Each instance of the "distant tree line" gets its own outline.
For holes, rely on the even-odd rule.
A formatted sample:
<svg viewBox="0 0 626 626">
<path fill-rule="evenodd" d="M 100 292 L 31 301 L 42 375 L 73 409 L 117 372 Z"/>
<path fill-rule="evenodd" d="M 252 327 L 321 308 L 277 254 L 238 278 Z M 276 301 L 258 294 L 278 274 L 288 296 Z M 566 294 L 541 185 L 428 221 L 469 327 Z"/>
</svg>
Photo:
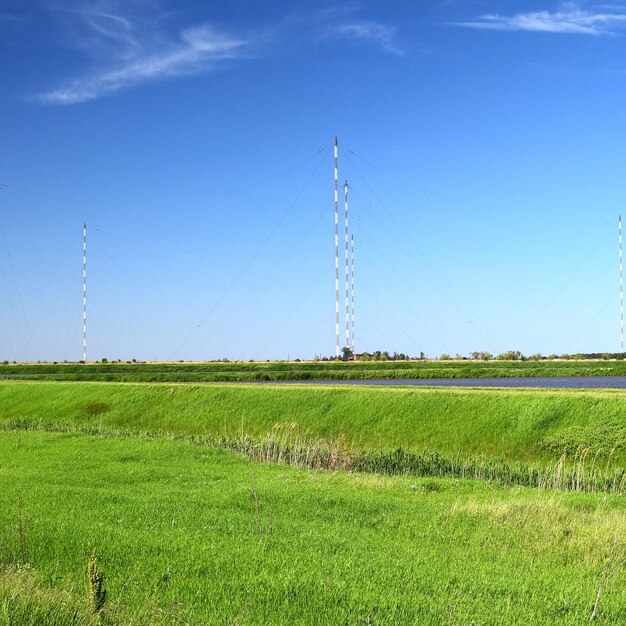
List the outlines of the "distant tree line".
<svg viewBox="0 0 626 626">
<path fill-rule="evenodd" d="M 496 355 L 486 351 L 472 351 L 468 357 L 457 354 L 453 357 L 445 353 L 440 356 L 438 360 L 465 360 L 488 361 L 498 360 L 503 361 L 530 361 L 553 360 L 624 360 L 626 357 L 626 353 L 592 353 L 558 354 L 554 353 L 547 355 L 543 355 L 540 353 L 535 353 L 531 355 L 525 355 L 518 350 L 509 350 Z"/>
<path fill-rule="evenodd" d="M 626 353 L 591 353 L 559 354 L 553 353 L 546 355 L 537 352 L 527 356 L 518 350 L 508 350 L 495 355 L 487 351 L 474 351 L 465 356 L 458 353 L 454 356 L 444 353 L 434 359 L 442 361 L 452 360 L 473 361 L 535 361 L 558 360 L 626 360 Z M 344 347 L 339 358 L 342 361 L 422 361 L 430 359 L 424 352 L 420 352 L 418 356 L 412 356 L 403 352 L 393 352 L 377 350 L 372 352 L 354 353 L 350 348 Z M 315 355 L 314 361 L 335 361 L 338 357 Z"/>
<path fill-rule="evenodd" d="M 428 358 L 424 352 L 420 352 L 419 356 L 411 356 L 402 352 L 393 352 L 377 350 L 372 352 L 354 353 L 349 347 L 343 347 L 341 353 L 339 360 L 346 361 L 404 361 L 427 360 Z M 338 358 L 334 356 L 325 356 L 315 355 L 314 361 L 334 361 Z"/>
</svg>

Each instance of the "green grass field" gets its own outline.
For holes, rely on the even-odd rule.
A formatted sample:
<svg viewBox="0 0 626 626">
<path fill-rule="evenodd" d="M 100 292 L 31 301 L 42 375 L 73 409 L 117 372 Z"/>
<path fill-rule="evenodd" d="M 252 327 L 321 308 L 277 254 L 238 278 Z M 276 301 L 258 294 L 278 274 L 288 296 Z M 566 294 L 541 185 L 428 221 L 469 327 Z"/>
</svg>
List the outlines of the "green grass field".
<svg viewBox="0 0 626 626">
<path fill-rule="evenodd" d="M 595 620 L 597 624 L 621 624 L 626 616 L 626 580 L 624 573 L 626 513 L 621 498 L 584 494 L 562 494 L 526 489 L 504 489 L 478 481 L 436 480 L 298 470 L 282 466 L 253 464 L 226 453 L 174 441 L 92 437 L 79 434 L 8 432 L 0 434 L 0 526 L 4 533 L 2 552 L 5 564 L 0 577 L 0 624 L 96 624 L 87 611 L 86 565 L 93 552 L 106 578 L 107 599 L 99 623 L 140 624 L 580 624 L 590 619 L 598 591 L 602 589 Z"/>
<path fill-rule="evenodd" d="M 624 464 L 626 443 L 626 391 L 461 390 L 400 388 L 90 383 L 1 382 L 0 391 L 0 625 L 173 624 L 580 624 L 592 618 L 599 624 L 626 623 L 626 507 L 623 497 L 594 488 L 592 494 L 513 486 L 485 475 L 482 480 L 296 468 L 283 463 L 259 463 L 267 448 L 223 450 L 215 443 L 249 436 L 259 443 L 284 432 L 319 447 L 320 438 L 360 455 L 435 452 L 452 459 L 475 458 L 541 467 L 556 463 L 564 448 L 591 447 L 594 463 Z M 90 610 L 87 564 L 92 552 L 104 574 L 107 599 L 99 614 Z"/>
<path fill-rule="evenodd" d="M 0 365 L 0 378 L 23 379 L 114 381 L 123 382 L 199 382 L 310 380 L 383 379 L 481 378 L 490 377 L 617 376 L 626 376 L 626 360 L 606 360 L 544 361 L 410 361 L 344 362 L 259 362 L 155 363 L 92 363 L 86 364 L 56 363 Z"/>
</svg>

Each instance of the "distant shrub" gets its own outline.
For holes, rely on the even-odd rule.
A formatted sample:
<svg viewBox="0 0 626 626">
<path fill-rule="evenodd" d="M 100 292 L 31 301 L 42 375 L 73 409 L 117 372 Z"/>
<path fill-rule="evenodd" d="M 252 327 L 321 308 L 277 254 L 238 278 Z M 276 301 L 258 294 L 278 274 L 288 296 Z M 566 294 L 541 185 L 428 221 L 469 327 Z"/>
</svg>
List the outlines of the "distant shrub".
<svg viewBox="0 0 626 626">
<path fill-rule="evenodd" d="M 85 412 L 90 415 L 98 415 L 107 412 L 109 409 L 109 405 L 104 403 L 90 403 L 85 408 Z"/>
<path fill-rule="evenodd" d="M 565 452 L 571 454 L 584 449 L 595 455 L 603 457 L 611 456 L 614 451 L 626 450 L 626 426 L 616 420 L 600 420 L 588 425 L 581 425 L 573 426 L 547 436 L 540 440 L 539 444 L 541 448 L 557 454 Z"/>
<path fill-rule="evenodd" d="M 522 361 L 526 359 L 523 354 L 519 351 L 509 350 L 497 355 L 496 359 L 501 360 Z"/>
</svg>

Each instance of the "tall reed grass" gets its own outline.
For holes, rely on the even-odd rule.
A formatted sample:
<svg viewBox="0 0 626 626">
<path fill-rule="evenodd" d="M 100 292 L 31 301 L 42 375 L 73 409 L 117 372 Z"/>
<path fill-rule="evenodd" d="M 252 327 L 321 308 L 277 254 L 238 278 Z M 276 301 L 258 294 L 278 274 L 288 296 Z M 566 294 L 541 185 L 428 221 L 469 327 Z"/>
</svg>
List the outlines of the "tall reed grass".
<svg viewBox="0 0 626 626">
<path fill-rule="evenodd" d="M 580 448 L 571 456 L 564 452 L 557 462 L 543 466 L 528 466 L 524 464 L 488 460 L 483 458 L 448 457 L 432 451 L 414 452 L 399 448 L 392 451 L 362 452 L 346 450 L 340 441 L 318 440 L 314 441 L 272 434 L 263 438 L 244 436 L 234 439 L 218 439 L 204 440 L 205 444 L 228 449 L 254 461 L 268 463 L 281 463 L 300 468 L 335 470 L 392 475 L 471 479 L 492 481 L 504 486 L 521 486 L 562 491 L 597 492 L 623 494 L 626 488 L 626 468 L 611 468 L 611 457 L 601 462 L 599 453 L 592 454 L 589 448 Z"/>
</svg>

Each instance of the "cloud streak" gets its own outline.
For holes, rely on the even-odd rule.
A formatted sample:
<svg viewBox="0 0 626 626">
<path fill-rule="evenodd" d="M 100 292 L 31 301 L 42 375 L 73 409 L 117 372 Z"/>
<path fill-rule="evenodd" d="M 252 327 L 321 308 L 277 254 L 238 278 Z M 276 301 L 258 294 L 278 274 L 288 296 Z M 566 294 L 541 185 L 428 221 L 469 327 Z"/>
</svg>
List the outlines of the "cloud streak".
<svg viewBox="0 0 626 626">
<path fill-rule="evenodd" d="M 393 54 L 403 56 L 405 52 L 396 44 L 397 36 L 397 30 L 395 27 L 382 23 L 371 21 L 355 21 L 337 26 L 329 27 L 327 33 L 332 36 L 341 37 L 345 37 L 368 43 L 372 43 L 384 51 Z"/>
<path fill-rule="evenodd" d="M 213 70 L 226 61 L 248 56 L 250 42 L 245 38 L 220 32 L 211 25 L 205 24 L 182 30 L 173 37 L 146 19 L 144 24 L 138 15 L 133 18 L 113 12 L 110 2 L 101 2 L 93 7 L 70 13 L 70 17 L 79 20 L 79 34 L 72 45 L 87 54 L 92 60 L 90 71 L 52 90 L 39 94 L 37 100 L 43 104 L 66 105 L 81 103 L 115 93 L 123 89 L 141 84 L 178 76 L 195 75 Z"/>
<path fill-rule="evenodd" d="M 626 28 L 626 12 L 619 9 L 606 12 L 593 12 L 581 10 L 571 5 L 567 5 L 563 10 L 554 12 L 544 11 L 521 13 L 509 16 L 498 14 L 487 14 L 470 21 L 454 22 L 456 26 L 485 30 L 514 31 L 523 31 L 568 34 L 580 34 L 597 36 L 616 35 Z"/>
<path fill-rule="evenodd" d="M 48 104 L 74 104 L 88 101 L 140 84 L 164 78 L 204 73 L 217 67 L 220 62 L 245 56 L 248 42 L 243 39 L 230 37 L 219 33 L 209 26 L 205 25 L 183 31 L 179 42 L 166 46 L 163 50 L 155 51 L 139 47 L 138 52 L 111 68 L 97 71 L 74 80 L 60 88 L 41 94 L 39 98 L 41 102 Z"/>
<path fill-rule="evenodd" d="M 122 4 L 117 0 L 95 0 L 95 4 L 86 6 L 80 2 L 63 13 L 69 21 L 72 47 L 83 53 L 90 60 L 90 68 L 81 75 L 37 96 L 34 100 L 47 105 L 69 105 L 82 103 L 116 93 L 130 87 L 175 77 L 204 74 L 218 69 L 230 61 L 268 55 L 268 50 L 276 50 L 290 41 L 297 41 L 299 45 L 316 42 L 322 32 L 325 39 L 354 40 L 375 46 L 387 53 L 402 55 L 403 51 L 396 45 L 397 33 L 393 26 L 369 20 L 346 19 L 349 15 L 342 14 L 339 22 L 337 12 L 321 13 L 293 18 L 273 27 L 242 35 L 232 34 L 205 23 L 174 32 L 167 28 L 167 19 L 156 11 L 148 15 L 146 7 L 156 5 L 145 0 L 128 0 Z"/>
</svg>

